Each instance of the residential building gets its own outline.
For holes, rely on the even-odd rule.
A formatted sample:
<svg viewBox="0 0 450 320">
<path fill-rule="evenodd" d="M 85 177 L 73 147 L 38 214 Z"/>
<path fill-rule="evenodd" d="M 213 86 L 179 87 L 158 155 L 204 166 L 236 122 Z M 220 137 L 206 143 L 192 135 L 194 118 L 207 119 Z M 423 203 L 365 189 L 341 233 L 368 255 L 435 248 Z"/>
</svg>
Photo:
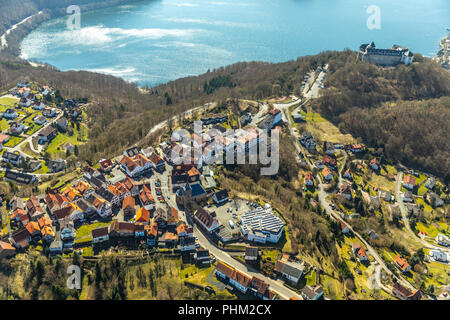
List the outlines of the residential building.
<svg viewBox="0 0 450 320">
<path fill-rule="evenodd" d="M 135 235 L 135 227 L 134 223 L 128 222 L 119 222 L 115 220 L 114 220 L 110 226 L 109 229 L 109 233 L 110 237 L 134 237 Z"/>
<path fill-rule="evenodd" d="M 91 232 L 92 238 L 92 242 L 94 245 L 100 243 L 107 241 L 109 241 L 109 231 L 108 227 L 98 227 L 100 228 L 93 229 Z"/>
<path fill-rule="evenodd" d="M 3 112 L 3 118 L 8 119 L 10 120 L 18 117 L 18 115 L 16 111 L 16 110 L 9 108 L 7 109 Z"/>
<path fill-rule="evenodd" d="M 406 175 L 403 181 L 403 184 L 404 188 L 412 190 L 414 187 L 416 183 L 416 179 L 412 176 L 410 175 Z"/>
<path fill-rule="evenodd" d="M 157 154 L 154 152 L 152 152 L 149 158 L 156 170 L 160 172 L 164 171 L 165 167 L 165 163 L 163 159 Z"/>
<path fill-rule="evenodd" d="M 43 144 L 52 140 L 56 137 L 56 132 L 53 126 L 49 125 L 43 129 L 39 131 L 38 138 L 38 142 L 39 144 Z"/>
<path fill-rule="evenodd" d="M 32 220 L 37 221 L 42 217 L 44 213 L 42 207 L 40 206 L 38 198 L 34 195 L 32 195 L 27 202 L 26 205 L 28 213 L 30 216 Z"/>
<path fill-rule="evenodd" d="M 99 161 L 100 169 L 100 170 L 106 173 L 112 172 L 111 171 L 114 166 L 114 164 L 111 159 L 102 159 Z"/>
<path fill-rule="evenodd" d="M 279 260 L 276 264 L 274 270 L 277 273 L 282 277 L 294 283 L 295 284 L 297 284 L 301 277 L 303 273 L 304 269 L 304 262 L 300 263 L 284 260 Z"/>
<path fill-rule="evenodd" d="M 411 191 L 405 191 L 403 194 L 403 202 L 414 202 L 414 197 Z"/>
<path fill-rule="evenodd" d="M 429 178 L 428 178 L 425 184 L 425 187 L 431 190 L 433 190 L 433 188 L 434 188 L 436 184 L 436 180 L 432 177 L 431 177 Z"/>
<path fill-rule="evenodd" d="M 12 165 L 16 166 L 20 166 L 22 162 L 23 158 L 20 154 L 7 151 L 4 151 L 2 155 L 2 161 L 5 162 L 9 163 Z"/>
<path fill-rule="evenodd" d="M 359 243 L 355 243 L 352 247 L 352 250 L 357 259 L 361 262 L 368 262 L 369 260 L 368 256 L 367 256 L 366 252 Z"/>
<path fill-rule="evenodd" d="M 152 194 L 151 195 L 150 187 L 146 185 L 144 185 L 139 194 L 139 199 L 142 206 L 147 210 L 153 211 L 155 208 L 155 200 Z"/>
<path fill-rule="evenodd" d="M 325 182 L 327 183 L 331 182 L 331 181 L 333 177 L 332 173 L 328 167 L 325 167 L 322 171 L 322 175 L 323 177 Z"/>
<path fill-rule="evenodd" d="M 34 116 L 33 121 L 38 125 L 42 125 L 48 121 L 41 115 L 39 115 L 35 117 Z"/>
<path fill-rule="evenodd" d="M 12 243 L 17 249 L 26 249 L 29 245 L 31 241 L 31 236 L 29 232 L 26 228 L 24 228 L 12 233 L 11 239 Z"/>
<path fill-rule="evenodd" d="M 397 297 L 402 300 L 420 300 L 421 298 L 421 294 L 419 290 L 414 290 L 416 291 L 412 292 L 408 289 L 400 284 L 401 283 L 395 282 L 393 288 L 392 293 Z"/>
<path fill-rule="evenodd" d="M 305 174 L 304 178 L 304 182 L 305 186 L 310 187 L 314 187 L 315 185 L 314 178 L 312 174 L 312 173 L 309 172 Z"/>
<path fill-rule="evenodd" d="M 123 200 L 122 206 L 123 212 L 125 217 L 134 217 L 136 213 L 135 206 L 135 199 L 130 195 Z"/>
<path fill-rule="evenodd" d="M 318 286 L 314 287 L 314 288 L 308 285 L 307 285 L 302 289 L 301 293 L 302 297 L 306 300 L 318 300 L 324 297 L 323 296 L 324 291 L 322 286 Z"/>
<path fill-rule="evenodd" d="M 352 195 L 351 186 L 349 184 L 343 183 L 340 188 L 340 190 L 339 194 L 347 200 L 350 201 L 352 200 Z"/>
<path fill-rule="evenodd" d="M 450 246 L 450 238 L 444 234 L 438 233 L 438 234 L 435 239 L 435 240 L 437 243 L 437 244 L 448 247 Z"/>
<path fill-rule="evenodd" d="M 202 208 L 199 208 L 194 215 L 194 219 L 203 229 L 209 233 L 213 232 L 219 227 L 219 223 L 216 217 L 216 213 L 214 212 L 209 212 L 209 211 Z"/>
<path fill-rule="evenodd" d="M 226 189 L 223 189 L 219 191 L 214 193 L 212 197 L 214 201 L 218 206 L 223 204 L 227 202 L 228 200 L 228 193 Z"/>
<path fill-rule="evenodd" d="M 9 258 L 15 255 L 16 251 L 16 249 L 10 244 L 6 242 L 2 241 L 0 241 L 0 261 L 4 259 L 5 258 Z"/>
<path fill-rule="evenodd" d="M 393 261 L 397 268 L 403 272 L 404 273 L 410 272 L 411 268 L 406 259 L 402 258 L 400 255 L 396 255 Z"/>
<path fill-rule="evenodd" d="M 380 163 L 377 158 L 372 158 L 374 159 L 370 160 L 370 164 L 369 162 L 371 169 L 372 167 L 372 170 L 376 171 L 380 170 Z"/>
<path fill-rule="evenodd" d="M 144 225 L 148 225 L 150 221 L 150 211 L 149 211 L 143 207 L 140 207 L 136 214 L 135 222 L 137 223 L 141 223 Z"/>
</svg>

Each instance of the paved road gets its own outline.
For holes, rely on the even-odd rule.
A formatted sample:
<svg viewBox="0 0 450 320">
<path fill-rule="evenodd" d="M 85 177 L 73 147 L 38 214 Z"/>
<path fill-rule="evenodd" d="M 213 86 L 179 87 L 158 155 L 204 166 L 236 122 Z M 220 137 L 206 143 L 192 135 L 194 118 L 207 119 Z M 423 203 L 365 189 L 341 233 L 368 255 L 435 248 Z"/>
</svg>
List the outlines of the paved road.
<svg viewBox="0 0 450 320">
<path fill-rule="evenodd" d="M 408 233 L 418 242 L 420 242 L 425 248 L 440 250 L 450 255 L 450 249 L 443 247 L 431 244 L 428 242 L 416 236 L 413 230 L 411 229 L 408 217 L 407 216 L 407 210 L 403 202 L 402 197 L 401 187 L 403 179 L 403 172 L 399 171 L 397 175 L 396 180 L 396 185 L 395 189 L 396 193 L 396 202 L 399 206 L 403 221 Z"/>
<path fill-rule="evenodd" d="M 259 107 L 259 111 L 254 115 L 252 119 L 251 124 L 255 126 L 262 120 L 263 116 L 267 113 L 268 107 L 268 106 L 266 103 L 262 102 L 258 102 Z"/>
<path fill-rule="evenodd" d="M 175 123 L 179 120 L 180 115 L 175 115 L 173 117 L 163 121 L 156 125 L 151 128 L 146 135 L 144 139 L 148 138 L 151 134 L 155 133 L 158 131 L 163 129 L 163 128 L 168 126 L 170 121 L 171 122 Z M 181 118 L 182 117 L 187 117 L 193 114 L 202 110 L 205 111 L 208 109 L 212 108 L 217 104 L 213 103 L 207 103 L 205 104 L 188 110 L 181 114 Z"/>
</svg>

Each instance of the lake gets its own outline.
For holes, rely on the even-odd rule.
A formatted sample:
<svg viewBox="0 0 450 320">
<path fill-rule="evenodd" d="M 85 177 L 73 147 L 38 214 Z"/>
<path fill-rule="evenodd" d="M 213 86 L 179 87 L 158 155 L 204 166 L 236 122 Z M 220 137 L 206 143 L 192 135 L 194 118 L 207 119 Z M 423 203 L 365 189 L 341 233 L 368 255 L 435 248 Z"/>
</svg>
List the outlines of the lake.
<svg viewBox="0 0 450 320">
<path fill-rule="evenodd" d="M 358 49 L 360 44 L 374 41 L 378 47 L 390 47 L 394 44 L 408 46 L 412 51 L 431 57 L 439 50 L 439 40 L 447 33 L 446 28 L 450 26 L 450 0 L 396 0 L 216 0 L 149 0 L 88 12 L 81 14 L 81 29 L 69 30 L 66 25 L 67 17 L 60 17 L 44 23 L 26 37 L 22 43 L 22 57 L 33 61 L 46 62 L 62 70 L 86 70 L 114 75 L 142 85 L 154 85 L 190 75 L 197 75 L 213 69 L 240 61 L 258 61 L 279 62 L 295 59 L 299 56 L 316 54 L 326 50 Z M 380 29 L 368 28 L 367 21 L 371 15 L 366 9 L 375 4 L 380 10 Z"/>
</svg>

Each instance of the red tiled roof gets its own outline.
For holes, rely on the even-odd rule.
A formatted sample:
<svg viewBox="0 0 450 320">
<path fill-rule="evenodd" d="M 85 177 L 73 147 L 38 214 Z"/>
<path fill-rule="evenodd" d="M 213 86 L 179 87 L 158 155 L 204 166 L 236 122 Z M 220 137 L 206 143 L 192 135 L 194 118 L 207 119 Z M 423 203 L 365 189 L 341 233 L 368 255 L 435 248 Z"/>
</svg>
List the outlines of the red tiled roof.
<svg viewBox="0 0 450 320">
<path fill-rule="evenodd" d="M 140 222 L 145 223 L 149 222 L 150 214 L 150 212 L 143 207 L 141 207 L 136 214 L 136 222 Z"/>
<path fill-rule="evenodd" d="M 407 184 L 415 185 L 416 181 L 417 180 L 413 177 L 409 175 L 407 175 L 406 177 L 405 175 L 404 182 L 405 183 L 409 183 Z"/>
<path fill-rule="evenodd" d="M 129 206 L 129 207 L 134 208 L 135 206 L 135 201 L 134 197 L 133 197 L 130 195 L 126 197 L 125 198 L 123 201 L 123 207 L 122 205 L 123 209 L 124 209 Z"/>
<path fill-rule="evenodd" d="M 161 157 L 157 154 L 154 151 L 150 156 L 150 160 L 152 163 L 156 165 L 157 164 L 161 161 L 163 161 Z"/>
<path fill-rule="evenodd" d="M 31 236 L 32 235 L 33 235 L 39 232 L 40 232 L 40 230 L 39 226 L 37 222 L 32 221 L 27 224 L 26 228 Z"/>
<path fill-rule="evenodd" d="M 234 270 L 232 267 L 220 261 L 219 261 L 216 266 L 216 269 L 220 272 L 224 274 L 226 276 L 230 278 L 232 277 Z"/>
<path fill-rule="evenodd" d="M 403 271 L 405 271 L 407 267 L 408 269 L 409 264 L 408 264 L 407 260 L 401 257 L 399 256 L 401 255 L 397 255 L 394 259 L 394 263 Z"/>
<path fill-rule="evenodd" d="M 108 235 L 108 227 L 100 227 L 95 229 L 91 230 L 92 238 L 95 238 L 104 236 Z"/>
</svg>

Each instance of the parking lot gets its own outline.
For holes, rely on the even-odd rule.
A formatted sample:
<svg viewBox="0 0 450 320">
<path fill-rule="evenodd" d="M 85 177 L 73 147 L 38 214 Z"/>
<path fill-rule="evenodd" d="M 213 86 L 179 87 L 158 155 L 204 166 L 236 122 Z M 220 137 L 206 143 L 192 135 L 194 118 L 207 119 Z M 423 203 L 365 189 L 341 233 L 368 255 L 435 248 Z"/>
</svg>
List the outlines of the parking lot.
<svg viewBox="0 0 450 320">
<path fill-rule="evenodd" d="M 212 207 L 206 208 L 210 211 L 215 211 L 218 220 L 220 224 L 224 226 L 231 234 L 238 234 L 240 233 L 238 224 L 239 216 L 244 213 L 252 209 L 248 204 L 247 206 L 247 201 L 241 199 L 237 199 L 230 202 L 228 202 L 221 206 L 218 207 L 215 205 L 210 206 Z M 229 221 L 231 220 L 235 226 L 233 228 L 231 227 Z"/>
</svg>

